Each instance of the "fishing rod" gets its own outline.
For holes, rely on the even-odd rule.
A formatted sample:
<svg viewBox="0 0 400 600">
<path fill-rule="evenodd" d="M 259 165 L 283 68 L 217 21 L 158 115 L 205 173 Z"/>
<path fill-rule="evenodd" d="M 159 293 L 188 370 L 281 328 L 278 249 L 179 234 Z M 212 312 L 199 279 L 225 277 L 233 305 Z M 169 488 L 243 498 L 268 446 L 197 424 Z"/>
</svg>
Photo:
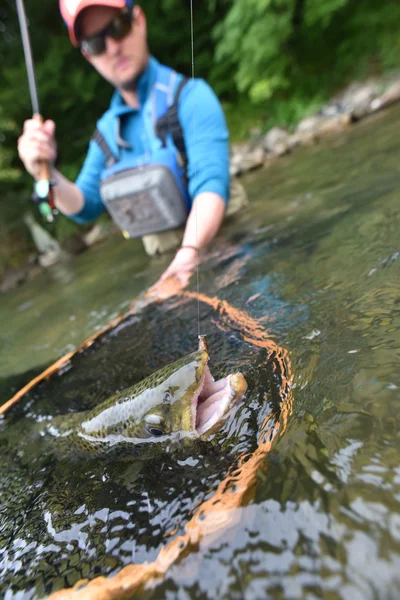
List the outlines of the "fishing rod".
<svg viewBox="0 0 400 600">
<path fill-rule="evenodd" d="M 33 116 L 39 123 L 43 123 L 43 119 L 40 113 L 34 67 L 27 22 L 23 0 L 16 0 L 16 4 L 25 59 Z M 58 213 L 54 204 L 50 171 L 50 166 L 48 161 L 40 161 L 39 170 L 39 178 L 34 185 L 34 193 L 32 197 L 33 201 L 38 204 L 38 207 L 41 214 L 48 222 L 54 222 L 54 215 Z"/>
</svg>

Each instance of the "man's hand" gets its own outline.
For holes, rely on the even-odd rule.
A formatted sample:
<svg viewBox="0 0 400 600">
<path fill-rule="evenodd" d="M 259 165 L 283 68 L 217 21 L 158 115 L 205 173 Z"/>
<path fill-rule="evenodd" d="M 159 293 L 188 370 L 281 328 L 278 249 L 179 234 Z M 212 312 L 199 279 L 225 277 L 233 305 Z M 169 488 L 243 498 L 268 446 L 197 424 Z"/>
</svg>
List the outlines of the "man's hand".
<svg viewBox="0 0 400 600">
<path fill-rule="evenodd" d="M 197 264 L 198 251 L 193 247 L 188 247 L 182 246 L 177 252 L 172 262 L 160 278 L 159 281 L 161 282 L 171 277 L 174 277 L 180 281 L 183 287 L 185 287 L 189 281 L 191 275 L 196 268 Z"/>
<path fill-rule="evenodd" d="M 57 152 L 56 143 L 54 135 L 55 129 L 55 123 L 49 119 L 43 123 L 35 119 L 25 120 L 23 133 L 18 140 L 18 153 L 27 171 L 37 180 L 40 175 L 40 163 L 47 160 L 52 166 L 56 160 Z"/>
<path fill-rule="evenodd" d="M 55 129 L 55 123 L 49 119 L 43 123 L 35 119 L 25 120 L 23 133 L 18 140 L 18 153 L 26 169 L 35 179 L 39 179 L 41 162 L 48 161 L 51 167 L 53 167 L 57 156 L 57 148 L 54 135 Z M 84 203 L 84 197 L 80 188 L 66 178 L 56 169 L 52 168 L 51 176 L 56 185 L 53 189 L 54 201 L 56 206 L 63 214 L 68 215 L 75 214 L 82 210 Z"/>
<path fill-rule="evenodd" d="M 209 192 L 203 192 L 196 197 L 187 221 L 182 245 L 177 252 L 174 259 L 158 281 L 148 290 L 148 294 L 164 298 L 180 292 L 186 287 L 197 265 L 198 257 L 198 248 L 205 248 L 215 236 L 222 222 L 225 211 L 225 204 L 223 199 L 215 193 Z"/>
<path fill-rule="evenodd" d="M 159 296 L 170 296 L 171 292 L 178 293 L 188 285 L 191 276 L 196 269 L 198 252 L 195 248 L 187 247 L 181 247 L 176 254 L 174 259 L 156 283 L 148 291 L 149 294 L 156 294 Z"/>
</svg>

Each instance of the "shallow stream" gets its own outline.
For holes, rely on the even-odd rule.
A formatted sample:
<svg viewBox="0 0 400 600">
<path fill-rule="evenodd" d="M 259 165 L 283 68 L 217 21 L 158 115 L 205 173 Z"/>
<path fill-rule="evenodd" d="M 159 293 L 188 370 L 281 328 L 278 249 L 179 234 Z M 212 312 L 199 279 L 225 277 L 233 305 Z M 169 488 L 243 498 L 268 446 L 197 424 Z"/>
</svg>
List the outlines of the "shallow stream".
<svg viewBox="0 0 400 600">
<path fill-rule="evenodd" d="M 149 460 L 138 470 L 135 461 L 115 463 L 92 460 L 75 463 L 54 458 L 46 436 L 37 436 L 39 426 L 55 416 L 89 408 L 116 391 L 135 383 L 161 366 L 196 348 L 197 296 L 187 295 L 147 306 L 73 358 L 65 369 L 30 392 L 0 424 L 0 596 L 6 599 L 37 599 L 85 578 L 114 575 L 127 564 L 155 560 L 161 548 L 183 533 L 196 507 L 211 497 L 243 453 L 254 453 L 260 443 L 262 423 L 270 413 L 281 428 L 258 464 L 253 492 L 236 509 L 234 523 L 171 566 L 164 579 L 142 597 L 192 599 L 337 598 L 349 600 L 396 599 L 400 593 L 400 108 L 376 115 L 341 134 L 304 149 L 246 177 L 250 208 L 228 224 L 200 269 L 200 328 L 209 338 L 212 369 L 217 375 L 241 369 L 249 380 L 247 399 L 232 413 L 214 443 L 195 443 L 191 449 Z M 68 264 L 57 266 L 17 290 L 0 296 L 0 389 L 3 402 L 34 375 L 128 308 L 131 301 L 153 283 L 168 263 L 168 258 L 150 260 L 136 243 L 114 237 Z M 292 407 L 282 423 L 282 381 L 292 379 Z M 196 291 L 195 276 L 189 289 Z"/>
</svg>

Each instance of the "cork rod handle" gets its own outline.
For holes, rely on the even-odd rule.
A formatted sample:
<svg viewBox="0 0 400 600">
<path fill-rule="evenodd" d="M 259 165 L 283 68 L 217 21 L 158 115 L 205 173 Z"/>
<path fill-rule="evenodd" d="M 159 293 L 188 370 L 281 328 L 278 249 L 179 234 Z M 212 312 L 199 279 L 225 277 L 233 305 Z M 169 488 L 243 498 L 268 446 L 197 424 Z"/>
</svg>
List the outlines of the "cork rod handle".
<svg viewBox="0 0 400 600">
<path fill-rule="evenodd" d="M 39 167 L 39 180 L 43 180 L 50 181 L 51 176 L 50 167 L 48 161 L 41 161 Z M 33 115 L 33 119 L 34 119 L 40 123 L 43 124 L 43 117 L 39 114 L 37 113 Z"/>
</svg>

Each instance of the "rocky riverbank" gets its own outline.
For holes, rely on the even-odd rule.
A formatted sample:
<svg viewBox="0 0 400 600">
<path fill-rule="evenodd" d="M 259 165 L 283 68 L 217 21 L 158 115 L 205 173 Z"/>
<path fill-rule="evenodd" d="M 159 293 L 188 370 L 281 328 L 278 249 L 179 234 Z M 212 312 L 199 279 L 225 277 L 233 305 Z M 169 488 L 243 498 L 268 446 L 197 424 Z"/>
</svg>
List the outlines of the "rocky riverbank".
<svg viewBox="0 0 400 600">
<path fill-rule="evenodd" d="M 400 97 L 400 73 L 396 77 L 370 80 L 352 84 L 331 100 L 318 112 L 301 120 L 292 132 L 284 128 L 274 127 L 265 133 L 259 127 L 250 131 L 248 141 L 232 145 L 230 167 L 231 177 L 239 177 L 249 171 L 269 164 L 280 157 L 294 151 L 298 147 L 316 143 L 325 136 L 339 133 L 360 120 L 399 101 Z M 53 253 L 50 258 L 43 254 L 30 255 L 25 264 L 18 268 L 7 268 L 0 282 L 0 292 L 5 292 L 32 278 L 43 269 L 60 260 L 65 259 L 66 254 L 71 255 L 75 253 L 74 248 L 79 248 L 79 252 L 89 248 L 103 239 L 118 232 L 111 222 L 107 223 L 95 224 L 92 229 L 77 239 L 76 243 L 60 249 L 59 256 Z"/>
<path fill-rule="evenodd" d="M 231 176 L 239 176 L 249 171 L 263 166 L 273 160 L 292 151 L 297 147 L 316 143 L 325 136 L 342 131 L 348 127 L 369 115 L 400 101 L 400 76 L 388 80 L 369 80 L 365 82 L 352 84 L 334 98 L 317 113 L 307 117 L 300 121 L 293 132 L 280 127 L 274 127 L 264 134 L 260 129 L 252 130 L 252 138 L 245 142 L 233 145 L 231 155 L 231 162 L 230 166 Z"/>
</svg>

